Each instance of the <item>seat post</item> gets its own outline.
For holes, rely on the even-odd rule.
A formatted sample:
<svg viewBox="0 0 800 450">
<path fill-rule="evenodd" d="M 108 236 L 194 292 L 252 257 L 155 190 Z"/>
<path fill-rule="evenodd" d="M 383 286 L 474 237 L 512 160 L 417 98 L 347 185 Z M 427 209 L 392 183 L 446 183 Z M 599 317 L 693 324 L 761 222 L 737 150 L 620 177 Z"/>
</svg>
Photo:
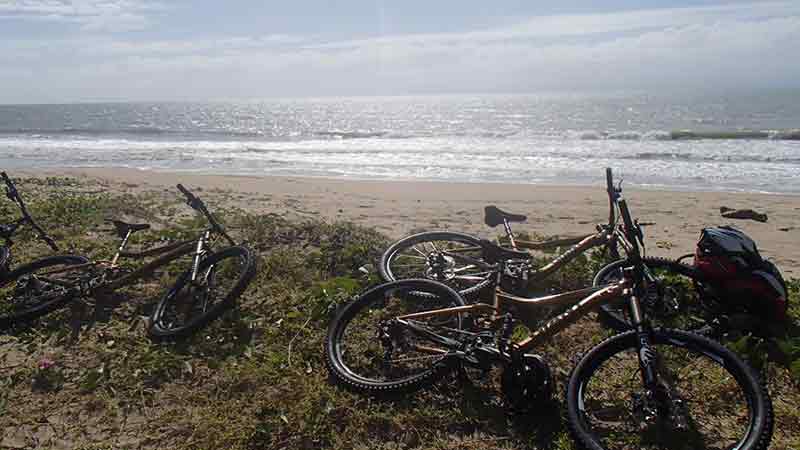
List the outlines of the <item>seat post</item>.
<svg viewBox="0 0 800 450">
<path fill-rule="evenodd" d="M 122 251 L 124 250 L 131 235 L 133 231 L 132 230 L 128 230 L 126 234 L 119 247 L 117 252 L 112 260 L 111 265 L 112 267 L 116 266 L 118 260 Z"/>
<path fill-rule="evenodd" d="M 511 247 L 516 250 L 517 248 L 510 225 L 507 219 L 503 217 L 503 222 L 505 230 L 509 239 Z"/>
</svg>

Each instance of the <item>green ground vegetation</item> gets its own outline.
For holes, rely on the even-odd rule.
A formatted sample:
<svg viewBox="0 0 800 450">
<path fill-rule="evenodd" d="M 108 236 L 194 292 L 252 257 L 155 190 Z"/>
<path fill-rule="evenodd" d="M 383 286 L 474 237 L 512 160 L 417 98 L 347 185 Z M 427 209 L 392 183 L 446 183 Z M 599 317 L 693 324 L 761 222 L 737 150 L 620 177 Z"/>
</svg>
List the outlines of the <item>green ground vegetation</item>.
<svg viewBox="0 0 800 450">
<path fill-rule="evenodd" d="M 74 302 L 70 307 L 0 336 L 0 448 L 168 449 L 470 449 L 571 448 L 560 402 L 566 375 L 579 354 L 611 334 L 591 316 L 566 330 L 541 351 L 555 370 L 559 400 L 523 415 L 507 412 L 497 382 L 476 383 L 454 376 L 439 382 L 434 388 L 402 399 L 382 400 L 349 392 L 331 383 L 323 361 L 323 341 L 332 311 L 363 289 L 378 282 L 374 267 L 365 274 L 389 242 L 386 236 L 355 224 L 318 221 L 290 222 L 275 214 L 253 214 L 234 206 L 234 193 L 221 191 L 196 191 L 228 226 L 235 237 L 248 243 L 259 255 L 257 276 L 235 309 L 188 341 L 156 344 L 147 338 L 144 325 L 150 309 L 187 262 L 182 260 L 158 273 L 153 279 L 127 288 L 103 302 Z M 152 222 L 153 229 L 136 234 L 131 247 L 166 242 L 195 233 L 204 224 L 182 201 L 178 191 L 149 189 L 132 185 L 109 186 L 70 178 L 20 179 L 19 187 L 33 215 L 67 252 L 109 259 L 118 243 L 103 220 L 108 216 Z M 772 449 L 800 449 L 800 336 L 780 341 L 782 357 L 766 363 L 760 342 L 743 338 L 730 345 L 763 366 L 775 403 L 776 428 Z M 598 266 L 597 258 L 577 258 L 543 289 L 564 289 L 587 285 Z M 49 254 L 48 248 L 23 231 L 12 250 L 15 265 Z M 793 320 L 800 320 L 799 280 L 791 280 Z M 0 218 L 17 217 L 12 203 L 0 200 Z"/>
</svg>

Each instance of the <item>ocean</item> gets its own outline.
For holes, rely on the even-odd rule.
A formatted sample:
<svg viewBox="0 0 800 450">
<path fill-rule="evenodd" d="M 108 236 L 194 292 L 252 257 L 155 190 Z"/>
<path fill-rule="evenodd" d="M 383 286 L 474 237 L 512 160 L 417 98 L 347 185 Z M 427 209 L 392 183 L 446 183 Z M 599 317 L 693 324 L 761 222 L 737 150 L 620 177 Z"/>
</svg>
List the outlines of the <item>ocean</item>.
<svg viewBox="0 0 800 450">
<path fill-rule="evenodd" d="M 689 95 L 608 94 L 474 95 L 281 99 L 246 102 L 73 104 L 51 105 L 0 105 L 0 168 L 9 171 L 22 168 L 107 167 L 225 174 L 315 176 L 339 178 L 564 184 L 575 185 L 603 183 L 603 167 L 613 167 L 626 185 L 655 188 L 786 193 L 800 193 L 800 91 L 705 96 Z"/>
</svg>

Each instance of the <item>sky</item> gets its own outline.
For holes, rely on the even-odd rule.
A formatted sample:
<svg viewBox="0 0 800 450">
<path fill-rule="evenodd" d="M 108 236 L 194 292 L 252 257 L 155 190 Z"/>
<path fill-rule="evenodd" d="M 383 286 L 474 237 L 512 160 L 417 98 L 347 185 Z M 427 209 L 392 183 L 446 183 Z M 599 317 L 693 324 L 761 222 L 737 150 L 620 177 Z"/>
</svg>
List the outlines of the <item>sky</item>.
<svg viewBox="0 0 800 450">
<path fill-rule="evenodd" d="M 562 0 L 558 1 L 414 0 L 267 1 L 247 0 L 0 0 L 0 103 L 58 103 L 92 101 L 239 100 L 285 97 L 475 93 L 645 91 L 650 92 L 800 88 L 800 1 L 752 2 L 697 0 L 646 1 L 618 0 Z"/>
</svg>

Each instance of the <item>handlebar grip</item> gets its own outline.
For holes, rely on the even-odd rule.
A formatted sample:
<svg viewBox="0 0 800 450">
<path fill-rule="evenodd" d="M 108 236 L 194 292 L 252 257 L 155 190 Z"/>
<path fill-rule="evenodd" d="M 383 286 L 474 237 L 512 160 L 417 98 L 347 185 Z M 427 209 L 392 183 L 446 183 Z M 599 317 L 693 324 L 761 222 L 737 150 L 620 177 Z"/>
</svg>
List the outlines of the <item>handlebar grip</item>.
<svg viewBox="0 0 800 450">
<path fill-rule="evenodd" d="M 193 194 L 189 191 L 181 184 L 177 184 L 177 189 L 181 192 L 186 196 L 189 197 L 193 197 Z"/>
<path fill-rule="evenodd" d="M 3 180 L 6 185 L 6 194 L 9 199 L 13 201 L 18 201 L 16 200 L 20 198 L 15 185 L 12 180 L 8 177 L 7 173 L 3 171 L 4 172 L 0 172 L 0 176 Z"/>
<path fill-rule="evenodd" d="M 613 179 L 612 170 L 611 168 L 606 168 L 606 173 L 607 189 L 610 194 L 614 189 Z"/>
<path fill-rule="evenodd" d="M 179 183 L 176 187 L 182 193 L 183 193 L 187 200 L 187 204 L 192 208 L 199 211 L 202 211 L 203 205 L 199 198 L 198 198 L 187 189 L 183 185 Z"/>
</svg>

